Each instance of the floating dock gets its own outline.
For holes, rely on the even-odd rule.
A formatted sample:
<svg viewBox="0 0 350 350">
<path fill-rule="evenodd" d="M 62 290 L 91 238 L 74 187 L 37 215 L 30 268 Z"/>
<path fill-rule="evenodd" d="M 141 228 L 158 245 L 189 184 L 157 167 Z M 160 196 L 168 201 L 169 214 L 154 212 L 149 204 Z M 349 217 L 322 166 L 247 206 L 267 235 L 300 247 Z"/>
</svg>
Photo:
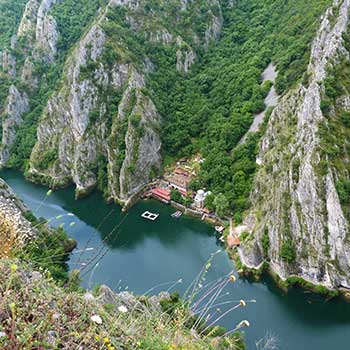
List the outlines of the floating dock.
<svg viewBox="0 0 350 350">
<path fill-rule="evenodd" d="M 174 218 L 180 218 L 182 216 L 182 212 L 180 211 L 176 211 L 175 213 L 171 214 L 171 217 Z"/>
<path fill-rule="evenodd" d="M 159 217 L 159 214 L 152 213 L 148 211 L 144 212 L 141 216 L 142 217 L 149 220 L 154 221 Z"/>
</svg>

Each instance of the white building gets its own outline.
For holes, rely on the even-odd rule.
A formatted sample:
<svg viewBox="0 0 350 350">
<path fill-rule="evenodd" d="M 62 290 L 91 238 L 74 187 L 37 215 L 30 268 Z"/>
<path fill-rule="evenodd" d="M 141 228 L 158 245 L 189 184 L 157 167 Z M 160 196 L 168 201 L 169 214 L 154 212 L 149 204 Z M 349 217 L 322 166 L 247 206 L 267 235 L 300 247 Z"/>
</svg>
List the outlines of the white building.
<svg viewBox="0 0 350 350">
<path fill-rule="evenodd" d="M 200 189 L 201 190 L 198 190 L 195 197 L 194 202 L 196 208 L 201 209 L 204 207 L 204 202 L 207 195 L 211 194 L 211 192 L 210 191 L 206 192 L 204 190 Z"/>
</svg>

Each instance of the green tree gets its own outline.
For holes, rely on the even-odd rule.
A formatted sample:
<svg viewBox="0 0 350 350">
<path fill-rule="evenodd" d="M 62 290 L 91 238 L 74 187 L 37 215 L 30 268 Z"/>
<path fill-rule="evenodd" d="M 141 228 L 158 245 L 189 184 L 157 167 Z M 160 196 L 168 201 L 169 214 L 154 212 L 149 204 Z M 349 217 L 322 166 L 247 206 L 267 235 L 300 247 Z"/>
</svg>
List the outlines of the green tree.
<svg viewBox="0 0 350 350">
<path fill-rule="evenodd" d="M 170 193 L 170 197 L 172 201 L 179 203 L 182 203 L 182 196 L 180 192 L 176 189 L 172 189 Z"/>
<path fill-rule="evenodd" d="M 221 193 L 220 194 L 216 196 L 214 200 L 215 210 L 216 214 L 220 217 L 226 216 L 225 215 L 229 207 L 229 203 L 225 195 Z"/>
<path fill-rule="evenodd" d="M 208 195 L 207 195 L 204 202 L 204 206 L 208 209 L 213 211 L 215 210 L 214 199 L 215 201 L 215 196 L 214 194 L 210 194 Z"/>
<path fill-rule="evenodd" d="M 280 252 L 280 257 L 285 261 L 289 263 L 293 263 L 294 262 L 296 257 L 296 253 L 294 244 L 291 239 L 288 239 L 284 242 L 283 243 Z"/>
</svg>

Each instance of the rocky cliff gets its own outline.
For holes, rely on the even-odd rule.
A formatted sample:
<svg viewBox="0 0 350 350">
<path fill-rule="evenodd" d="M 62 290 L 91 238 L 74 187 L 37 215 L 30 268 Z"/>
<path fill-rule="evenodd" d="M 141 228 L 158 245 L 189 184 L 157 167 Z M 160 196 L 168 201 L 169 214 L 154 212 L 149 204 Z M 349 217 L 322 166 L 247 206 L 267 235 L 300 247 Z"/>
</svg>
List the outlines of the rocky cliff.
<svg viewBox="0 0 350 350">
<path fill-rule="evenodd" d="M 27 243 L 36 236 L 37 231 L 30 221 L 26 218 L 25 214 L 28 212 L 28 208 L 17 197 L 10 187 L 0 178 L 0 239 L 0 258 L 6 258 L 11 255 L 13 248 L 21 249 Z"/>
<path fill-rule="evenodd" d="M 33 94 L 36 90 L 41 75 L 37 72 L 37 66 L 41 64 L 49 64 L 53 62 L 56 54 L 56 46 L 58 35 L 55 20 L 48 12 L 55 2 L 54 0 L 30 0 L 26 5 L 23 15 L 16 34 L 12 38 L 10 48 L 5 48 L 1 54 L 2 60 L 2 71 L 6 74 L 11 84 L 5 106 L 5 110 L 2 116 L 2 135 L 0 157 L 0 165 L 6 165 L 10 157 L 10 150 L 16 137 L 16 131 L 18 126 L 22 124 L 24 114 L 30 111 L 28 94 Z"/>
<path fill-rule="evenodd" d="M 252 233 L 245 240 L 239 251 L 243 263 L 249 267 L 258 267 L 266 260 L 272 269 L 282 280 L 294 275 L 314 284 L 321 284 L 329 288 L 350 287 L 350 266 L 349 223 L 346 211 L 341 204 L 338 188 L 340 178 L 349 179 L 348 166 L 348 136 L 346 123 L 338 124 L 339 120 L 346 117 L 349 110 L 349 90 L 345 77 L 349 60 L 349 39 L 348 34 L 350 0 L 335 0 L 322 19 L 318 33 L 312 44 L 310 62 L 303 83 L 283 96 L 271 115 L 266 132 L 261 142 L 257 163 L 261 166 L 255 177 L 254 189 L 251 195 L 252 208 L 247 216 L 244 229 Z M 334 138 L 327 144 L 326 139 L 331 133 Z M 346 199 L 345 207 L 349 206 Z"/>
<path fill-rule="evenodd" d="M 158 50 L 168 50 L 179 74 L 186 74 L 195 61 L 198 51 L 207 50 L 212 42 L 218 39 L 222 24 L 221 6 L 217 0 L 205 1 L 201 4 L 185 1 L 176 1 L 152 6 L 146 1 L 126 1 L 112 0 L 100 8 L 83 35 L 66 56 L 62 74 L 44 106 L 34 117 L 38 121 L 35 145 L 31 153 L 27 174 L 29 179 L 59 187 L 73 182 L 77 189 L 77 196 L 84 195 L 99 183 L 107 197 L 123 203 L 133 196 L 153 177 L 161 171 L 162 164 L 160 132 L 162 120 L 148 88 L 150 74 L 158 68 L 153 59 Z M 19 77 L 19 84 L 14 82 L 10 89 L 3 121 L 1 164 L 6 166 L 11 156 L 11 148 L 15 141 L 17 128 L 26 120 L 25 114 L 30 110 L 30 97 L 36 98 L 37 89 L 46 83 L 47 77 L 38 71 L 38 65 L 48 66 L 56 64 L 56 56 L 60 61 L 64 56 L 57 48 L 57 43 L 60 39 L 60 33 L 54 15 L 56 1 L 50 0 L 30 0 L 27 4 L 17 35 L 17 50 L 28 57 L 18 62 L 13 76 Z M 3 64 L 10 72 L 15 64 L 3 53 L 2 58 Z"/>
</svg>

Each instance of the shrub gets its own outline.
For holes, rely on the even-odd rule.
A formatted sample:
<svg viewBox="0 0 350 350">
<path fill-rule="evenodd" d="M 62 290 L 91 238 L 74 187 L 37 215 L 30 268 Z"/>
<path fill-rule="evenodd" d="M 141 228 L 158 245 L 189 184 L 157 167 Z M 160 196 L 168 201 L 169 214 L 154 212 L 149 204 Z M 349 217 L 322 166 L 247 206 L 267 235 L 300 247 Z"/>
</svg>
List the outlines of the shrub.
<svg viewBox="0 0 350 350">
<path fill-rule="evenodd" d="M 264 256 L 267 257 L 268 255 L 269 250 L 270 246 L 270 242 L 269 238 L 268 229 L 266 228 L 265 227 L 264 232 L 262 238 L 262 244 Z"/>
<path fill-rule="evenodd" d="M 182 196 L 180 192 L 176 189 L 172 189 L 170 193 L 170 197 L 172 201 L 179 203 L 182 203 Z"/>
<path fill-rule="evenodd" d="M 296 254 L 295 247 L 291 239 L 288 239 L 284 242 L 283 243 L 280 252 L 280 257 L 285 261 L 289 263 L 293 263 L 294 262 L 296 258 Z"/>
</svg>

